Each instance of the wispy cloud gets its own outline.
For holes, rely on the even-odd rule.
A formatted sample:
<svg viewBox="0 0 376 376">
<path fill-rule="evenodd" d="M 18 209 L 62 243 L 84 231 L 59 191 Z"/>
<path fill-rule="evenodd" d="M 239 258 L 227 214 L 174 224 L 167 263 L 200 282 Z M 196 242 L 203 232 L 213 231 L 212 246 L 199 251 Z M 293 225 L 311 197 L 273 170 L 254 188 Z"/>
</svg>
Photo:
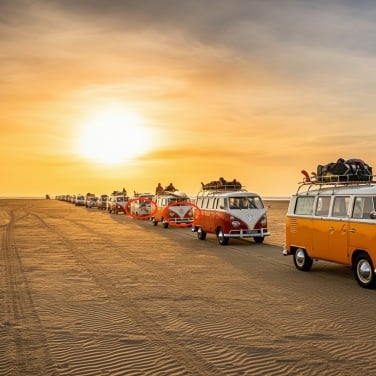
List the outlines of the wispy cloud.
<svg viewBox="0 0 376 376">
<path fill-rule="evenodd" d="M 8 144 L 0 153 L 2 160 L 31 152 L 37 159 L 47 155 L 53 155 L 47 163 L 66 170 L 64 159 L 79 165 L 84 162 L 75 158 L 71 149 L 81 119 L 103 103 L 113 100 L 121 101 L 143 115 L 158 137 L 154 151 L 135 162 L 148 174 L 147 166 L 158 163 L 169 168 L 177 161 L 189 167 L 190 161 L 201 162 L 197 166 L 220 159 L 222 168 L 237 166 L 239 173 L 245 174 L 249 165 L 259 173 L 268 167 L 296 170 L 299 165 L 308 165 L 342 156 L 376 159 L 376 153 L 372 145 L 375 121 L 374 108 L 376 45 L 374 41 L 376 6 L 373 1 L 247 0 L 175 0 L 53 0 L 15 0 L 0 2 L 0 93 L 5 110 L 0 113 L 1 141 Z"/>
</svg>

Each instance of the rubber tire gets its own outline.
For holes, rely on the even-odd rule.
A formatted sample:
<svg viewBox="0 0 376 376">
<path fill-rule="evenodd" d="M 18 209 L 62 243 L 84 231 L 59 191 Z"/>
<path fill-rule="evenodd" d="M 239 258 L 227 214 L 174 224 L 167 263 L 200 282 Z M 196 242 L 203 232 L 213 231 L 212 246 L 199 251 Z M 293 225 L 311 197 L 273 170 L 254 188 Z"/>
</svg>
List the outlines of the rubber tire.
<svg viewBox="0 0 376 376">
<path fill-rule="evenodd" d="M 313 259 L 309 257 L 307 253 L 304 249 L 300 248 L 299 248 L 293 253 L 293 258 L 295 266 L 298 270 L 305 271 L 309 271 L 311 268 L 313 263 Z"/>
<path fill-rule="evenodd" d="M 263 243 L 264 239 L 264 237 L 255 237 L 253 238 L 255 242 L 256 243 Z"/>
<path fill-rule="evenodd" d="M 204 232 L 200 226 L 197 230 L 197 236 L 199 240 L 205 240 L 207 235 L 207 233 L 205 231 Z"/>
<path fill-rule="evenodd" d="M 162 227 L 166 229 L 168 228 L 169 224 L 168 222 L 163 221 L 162 223 Z"/>
<path fill-rule="evenodd" d="M 158 223 L 159 222 L 154 219 L 152 219 L 152 222 L 153 226 L 157 226 Z"/>
<path fill-rule="evenodd" d="M 359 285 L 364 288 L 372 289 L 376 289 L 376 277 L 374 271 L 374 267 L 372 261 L 369 256 L 365 253 L 360 253 L 355 260 L 353 269 L 355 278 Z M 363 276 L 361 273 L 361 269 L 363 269 Z"/>
<path fill-rule="evenodd" d="M 223 246 L 228 244 L 229 240 L 229 238 L 224 236 L 224 232 L 223 232 L 222 228 L 219 228 L 217 234 L 217 238 L 220 245 L 224 245 Z"/>
</svg>

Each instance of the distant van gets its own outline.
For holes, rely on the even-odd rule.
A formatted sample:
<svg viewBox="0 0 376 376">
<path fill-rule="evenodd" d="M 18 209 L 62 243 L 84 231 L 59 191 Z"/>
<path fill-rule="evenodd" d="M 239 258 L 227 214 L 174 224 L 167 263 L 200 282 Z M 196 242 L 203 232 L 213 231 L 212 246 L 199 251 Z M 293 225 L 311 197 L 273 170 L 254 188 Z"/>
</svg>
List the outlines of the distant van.
<svg viewBox="0 0 376 376">
<path fill-rule="evenodd" d="M 352 267 L 355 279 L 362 288 L 376 288 L 375 270 L 376 260 L 376 186 L 369 183 L 359 184 L 351 184 L 336 184 L 314 187 L 310 185 L 308 189 L 303 192 L 298 191 L 290 200 L 286 221 L 286 240 L 283 255 L 293 255 L 294 265 L 299 270 L 308 272 L 311 268 L 314 260 L 324 260 Z"/>
<path fill-rule="evenodd" d="M 192 225 L 193 219 L 193 209 L 190 198 L 188 197 L 186 193 L 179 191 L 170 192 L 165 190 L 164 193 L 160 195 L 155 196 L 154 200 L 157 205 L 157 211 L 150 219 L 155 227 L 161 221 L 163 228 L 168 228 L 169 224 L 183 227 Z"/>
<path fill-rule="evenodd" d="M 113 194 L 112 193 L 106 202 L 108 212 L 116 214 L 123 213 L 125 214 L 125 206 L 128 201 L 129 201 L 129 197 L 124 194 Z"/>
<path fill-rule="evenodd" d="M 130 214 L 136 218 L 140 218 L 141 217 L 147 219 L 154 209 L 152 202 L 154 199 L 154 195 L 149 193 L 135 193 L 131 200 L 130 199 L 130 203 L 126 209 L 129 210 Z"/>
<path fill-rule="evenodd" d="M 207 233 L 216 234 L 219 244 L 224 245 L 228 244 L 229 238 L 252 238 L 257 243 L 263 243 L 265 236 L 270 235 L 267 225 L 267 212 L 261 197 L 257 194 L 228 186 L 221 190 L 204 190 L 199 193 L 196 198 L 196 204 L 201 211 L 201 215 L 197 217 L 197 221 L 191 230 L 197 233 L 198 239 L 205 240 Z"/>
</svg>

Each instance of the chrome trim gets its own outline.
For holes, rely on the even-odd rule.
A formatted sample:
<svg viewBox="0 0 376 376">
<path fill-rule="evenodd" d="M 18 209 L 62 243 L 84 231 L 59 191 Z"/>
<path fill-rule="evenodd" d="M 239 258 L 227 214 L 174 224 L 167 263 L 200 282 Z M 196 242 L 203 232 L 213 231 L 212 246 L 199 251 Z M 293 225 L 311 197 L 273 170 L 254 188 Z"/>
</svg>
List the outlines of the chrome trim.
<svg viewBox="0 0 376 376">
<path fill-rule="evenodd" d="M 270 234 L 266 229 L 266 231 L 262 229 L 260 230 L 246 230 L 241 229 L 237 230 L 231 230 L 230 233 L 228 233 L 224 234 L 225 237 L 236 238 L 256 237 L 260 237 L 269 236 Z"/>
</svg>

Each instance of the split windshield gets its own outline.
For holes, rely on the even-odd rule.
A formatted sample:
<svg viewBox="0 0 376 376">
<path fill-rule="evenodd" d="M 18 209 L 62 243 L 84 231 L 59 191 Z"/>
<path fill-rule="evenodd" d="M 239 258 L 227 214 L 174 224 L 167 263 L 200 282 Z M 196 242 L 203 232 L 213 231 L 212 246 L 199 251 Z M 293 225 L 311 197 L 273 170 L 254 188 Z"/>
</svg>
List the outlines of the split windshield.
<svg viewBox="0 0 376 376">
<path fill-rule="evenodd" d="M 229 208 L 232 209 L 261 209 L 263 208 L 263 204 L 260 198 L 261 197 L 253 196 L 250 196 L 246 197 L 229 197 Z"/>
<path fill-rule="evenodd" d="M 169 198 L 168 200 L 168 204 L 170 204 L 178 202 L 190 202 L 190 199 L 188 198 L 181 197 L 183 198 L 178 197 L 180 198 Z"/>
</svg>

